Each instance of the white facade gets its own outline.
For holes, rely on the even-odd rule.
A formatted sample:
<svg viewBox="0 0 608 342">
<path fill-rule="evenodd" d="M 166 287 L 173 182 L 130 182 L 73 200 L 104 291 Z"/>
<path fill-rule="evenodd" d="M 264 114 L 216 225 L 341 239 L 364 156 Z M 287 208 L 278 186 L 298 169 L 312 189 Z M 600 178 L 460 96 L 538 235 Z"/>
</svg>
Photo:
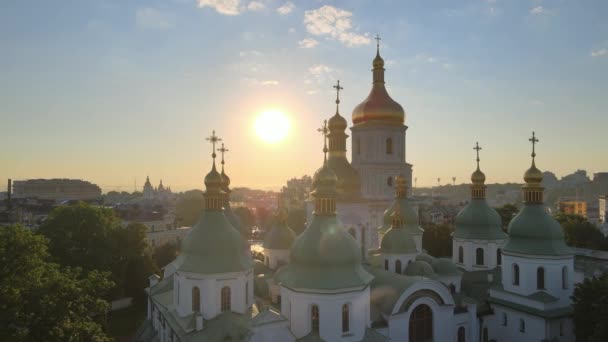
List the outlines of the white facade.
<svg viewBox="0 0 608 342">
<path fill-rule="evenodd" d="M 506 240 L 487 240 L 465 239 L 453 238 L 452 245 L 453 250 L 452 257 L 453 262 L 467 271 L 472 271 L 491 270 L 502 264 L 502 248 L 506 245 Z"/>
<path fill-rule="evenodd" d="M 265 248 L 264 251 L 265 261 L 264 261 L 267 267 L 273 270 L 275 270 L 281 266 L 287 264 L 289 261 L 289 249 L 271 249 Z"/>
</svg>

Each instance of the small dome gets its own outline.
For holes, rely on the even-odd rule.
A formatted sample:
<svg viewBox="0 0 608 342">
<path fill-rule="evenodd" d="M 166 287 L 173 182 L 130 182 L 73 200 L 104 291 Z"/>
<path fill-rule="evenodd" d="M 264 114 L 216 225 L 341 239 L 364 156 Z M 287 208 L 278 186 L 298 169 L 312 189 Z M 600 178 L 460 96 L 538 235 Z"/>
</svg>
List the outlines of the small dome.
<svg viewBox="0 0 608 342">
<path fill-rule="evenodd" d="M 382 239 L 381 244 L 381 250 L 383 253 L 400 254 L 409 254 L 417 252 L 416 245 L 412 235 L 404 229 L 398 228 L 390 228 L 385 234 Z"/>
<path fill-rule="evenodd" d="M 224 191 L 228 191 L 231 181 L 229 177 L 225 174 L 224 170 L 223 169 L 221 173 L 222 181 L 222 188 Z"/>
<path fill-rule="evenodd" d="M 482 185 L 485 183 L 486 177 L 484 173 L 478 168 L 473 173 L 471 176 L 471 180 L 473 184 L 478 185 Z"/>
<path fill-rule="evenodd" d="M 461 274 L 461 273 L 456 266 L 451 260 L 443 259 L 436 259 L 434 263 L 432 263 L 432 266 L 435 272 L 436 273 L 440 275 L 457 275 Z"/>
<path fill-rule="evenodd" d="M 383 68 L 384 66 L 384 61 L 380 55 L 378 54 L 377 54 L 373 61 L 373 68 Z"/>
<path fill-rule="evenodd" d="M 330 131 L 338 131 L 342 132 L 346 129 L 348 125 L 346 119 L 342 117 L 337 111 L 336 114 L 331 117 L 328 121 L 328 127 Z"/>
<path fill-rule="evenodd" d="M 454 237 L 465 239 L 488 240 L 503 240 L 507 238 L 506 234 L 502 231 L 502 221 L 500 215 L 491 207 L 490 207 L 485 199 L 472 199 L 458 214 L 455 219 Z"/>
<path fill-rule="evenodd" d="M 415 259 L 415 260 L 419 261 L 423 261 L 428 263 L 429 264 L 433 264 L 436 260 L 436 258 L 432 256 L 425 253 L 420 253 L 422 254 L 417 255 Z"/>
<path fill-rule="evenodd" d="M 328 164 L 326 161 L 323 166 L 314 173 L 313 180 L 313 185 L 314 191 L 312 192 L 313 196 L 316 195 L 335 195 L 337 182 L 338 180 L 336 174 Z"/>
<path fill-rule="evenodd" d="M 534 162 L 533 162 L 531 167 L 525 172 L 524 177 L 526 184 L 539 184 L 542 182 L 543 176 L 542 172 L 536 167 Z"/>
<path fill-rule="evenodd" d="M 295 239 L 296 235 L 286 223 L 282 222 L 276 222 L 270 230 L 266 235 L 263 244 L 264 248 L 269 249 L 288 250 L 292 245 Z"/>
<path fill-rule="evenodd" d="M 421 261 L 417 260 L 409 264 L 405 270 L 404 274 L 411 276 L 418 276 L 431 277 L 435 275 L 434 271 L 431 265 L 425 261 Z"/>
<path fill-rule="evenodd" d="M 331 155 L 328 160 L 328 164 L 334 172 L 337 178 L 337 182 L 336 189 L 340 198 L 347 197 L 349 198 L 356 197 L 360 194 L 361 184 L 361 180 L 359 174 L 345 158 L 332 158 Z"/>
<path fill-rule="evenodd" d="M 220 189 L 223 183 L 223 180 L 221 175 L 217 171 L 215 167 L 215 163 L 214 162 L 212 169 L 206 176 L 204 180 L 205 185 L 207 189 L 208 190 L 212 189 L 210 190 Z"/>
</svg>

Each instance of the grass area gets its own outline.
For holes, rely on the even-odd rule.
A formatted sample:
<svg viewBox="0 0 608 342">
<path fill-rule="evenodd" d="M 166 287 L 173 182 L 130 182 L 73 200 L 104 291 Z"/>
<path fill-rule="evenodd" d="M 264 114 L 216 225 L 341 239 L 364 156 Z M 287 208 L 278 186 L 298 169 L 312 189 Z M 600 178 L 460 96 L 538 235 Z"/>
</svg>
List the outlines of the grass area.
<svg viewBox="0 0 608 342">
<path fill-rule="evenodd" d="M 131 341 L 133 335 L 145 318 L 146 314 L 146 304 L 136 304 L 128 308 L 109 313 L 108 318 L 108 331 L 110 335 L 117 339 L 117 341 Z"/>
</svg>

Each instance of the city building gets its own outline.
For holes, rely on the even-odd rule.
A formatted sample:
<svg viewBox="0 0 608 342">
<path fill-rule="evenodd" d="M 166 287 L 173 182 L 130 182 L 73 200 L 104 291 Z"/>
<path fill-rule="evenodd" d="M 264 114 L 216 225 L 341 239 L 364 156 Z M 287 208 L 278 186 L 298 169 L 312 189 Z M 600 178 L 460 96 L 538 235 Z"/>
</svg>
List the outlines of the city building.
<svg viewBox="0 0 608 342">
<path fill-rule="evenodd" d="M 85 201 L 98 199 L 101 195 L 101 189 L 97 185 L 83 180 L 73 179 L 29 179 L 31 180 L 13 181 L 13 198 L 33 198 L 53 200 L 59 202 L 74 200 L 81 200 Z"/>
<path fill-rule="evenodd" d="M 587 204 L 585 201 L 569 200 L 561 201 L 558 203 L 559 211 L 566 214 L 577 215 L 587 217 Z"/>
<path fill-rule="evenodd" d="M 456 216 L 452 258 L 437 258 L 426 254 L 421 245 L 424 232 L 419 223 L 418 213 L 408 195 L 411 191 L 411 165 L 405 163 L 404 151 L 399 149 L 405 130 L 397 105 L 380 88 L 372 91 L 370 107 L 359 108 L 352 114 L 355 125 L 364 125 L 354 130 L 356 149 L 369 154 L 359 159 L 359 169 L 345 162 L 345 127 L 338 111 L 322 129 L 324 135 L 323 162 L 312 178 L 311 211 L 305 230 L 296 238 L 287 225 L 285 205 L 279 201 L 274 224 L 264 242 L 264 262 L 252 260 L 246 248 L 247 242 L 228 218 L 224 178 L 215 168 L 215 131 L 209 139 L 213 145 L 212 168 L 205 178 L 205 209 L 198 222 L 184 240 L 181 254 L 163 269 L 163 276 L 152 275 L 149 279 L 147 318 L 136 333 L 135 341 L 345 341 L 405 341 L 412 342 L 435 341 L 522 341 L 574 341 L 570 295 L 576 282 L 588 275 L 575 268 L 575 252 L 565 244 L 562 228 L 549 214 L 543 202 L 542 172 L 536 168 L 533 136 L 532 166 L 525 172 L 523 190 L 524 206 L 511 222 L 507 235 L 502 231 L 500 216 L 486 201 L 485 175 L 478 166 L 471 178 L 471 200 Z M 397 156 L 375 159 L 370 155 L 388 147 L 386 136 L 390 137 Z M 374 87 L 379 86 L 383 78 L 382 60 L 377 52 L 374 62 Z M 368 229 L 356 230 L 356 226 L 377 228 L 384 233 L 375 245 Z M 604 256 L 591 253 L 589 262 L 600 271 Z M 375 204 L 387 202 L 381 214 L 377 214 Z M 385 196 L 386 186 L 393 189 L 392 199 Z M 371 107 L 378 112 L 365 112 Z"/>
</svg>

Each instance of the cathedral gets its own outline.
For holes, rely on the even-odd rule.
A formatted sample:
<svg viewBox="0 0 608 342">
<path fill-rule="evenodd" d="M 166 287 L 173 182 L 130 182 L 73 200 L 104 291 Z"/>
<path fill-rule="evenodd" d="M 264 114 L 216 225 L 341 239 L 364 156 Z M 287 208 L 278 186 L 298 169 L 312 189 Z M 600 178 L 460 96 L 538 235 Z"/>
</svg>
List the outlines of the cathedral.
<svg viewBox="0 0 608 342">
<path fill-rule="evenodd" d="M 531 167 L 524 173 L 523 208 L 512 220 L 506 234 L 501 227 L 501 218 L 485 199 L 485 175 L 481 170 L 477 144 L 477 167 L 471 177 L 471 199 L 456 217 L 452 258 L 438 258 L 428 255 L 422 247 L 424 229 L 420 227 L 416 205 L 411 198 L 412 166 L 405 159 L 405 111 L 386 91 L 384 79 L 384 63 L 378 48 L 373 63 L 373 83 L 369 96 L 352 111 L 352 162 L 347 161 L 347 121 L 339 112 L 341 85 L 337 84 L 336 112 L 323 125 L 324 144 L 322 164 L 314 174 L 306 228 L 298 237 L 287 224 L 287 209 L 280 196 L 274 224 L 264 239 L 264 261 L 253 260 L 240 223 L 235 218 L 229 203 L 230 181 L 224 170 L 223 154 L 221 172 L 216 169 L 216 145 L 220 140 L 214 133 L 208 139 L 213 146 L 211 171 L 205 177 L 205 211 L 184 241 L 180 255 L 163 269 L 162 277 L 153 274 L 149 280 L 147 318 L 136 333 L 135 341 L 286 341 L 407 341 L 411 342 L 520 341 L 574 341 L 570 298 L 575 282 L 574 253 L 565 243 L 562 227 L 550 216 L 543 203 L 542 173 L 535 165 L 535 145 L 538 141 L 533 134 Z"/>
</svg>

